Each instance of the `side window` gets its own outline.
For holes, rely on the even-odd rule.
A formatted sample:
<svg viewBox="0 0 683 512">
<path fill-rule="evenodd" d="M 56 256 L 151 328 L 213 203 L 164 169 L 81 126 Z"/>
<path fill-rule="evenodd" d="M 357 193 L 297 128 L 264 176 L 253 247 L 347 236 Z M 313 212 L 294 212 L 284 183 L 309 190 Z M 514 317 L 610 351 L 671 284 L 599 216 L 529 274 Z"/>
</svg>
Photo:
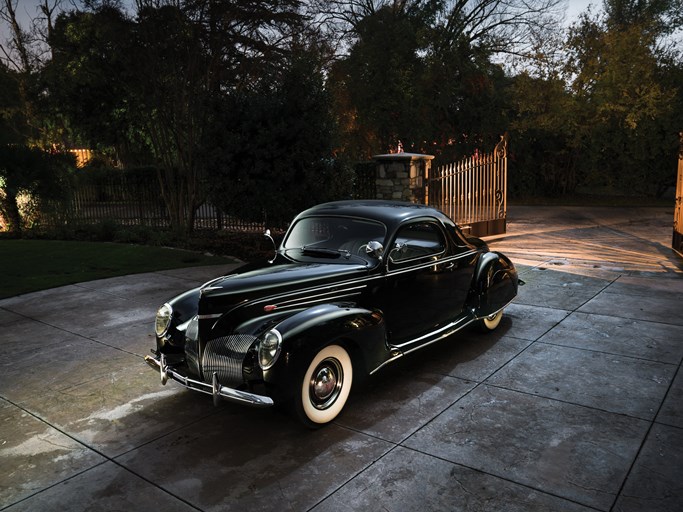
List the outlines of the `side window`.
<svg viewBox="0 0 683 512">
<path fill-rule="evenodd" d="M 390 257 L 391 263 L 402 263 L 417 259 L 436 255 L 442 253 L 445 249 L 445 243 L 443 235 L 441 231 L 437 225 L 431 222 L 416 222 L 400 228 L 395 241 L 399 247 L 392 250 Z"/>
</svg>

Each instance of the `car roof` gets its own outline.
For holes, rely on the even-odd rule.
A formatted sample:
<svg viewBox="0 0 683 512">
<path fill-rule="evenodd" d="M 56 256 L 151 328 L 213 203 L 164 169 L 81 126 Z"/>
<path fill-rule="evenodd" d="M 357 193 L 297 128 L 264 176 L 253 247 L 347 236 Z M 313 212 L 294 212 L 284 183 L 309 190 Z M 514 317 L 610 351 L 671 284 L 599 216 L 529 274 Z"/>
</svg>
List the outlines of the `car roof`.
<svg viewBox="0 0 683 512">
<path fill-rule="evenodd" d="M 377 200 L 346 200 L 319 204 L 300 213 L 296 218 L 324 215 L 344 216 L 371 219 L 384 223 L 390 230 L 406 220 L 428 217 L 434 217 L 447 224 L 453 224 L 452 220 L 440 211 L 426 205 L 399 201 Z"/>
</svg>

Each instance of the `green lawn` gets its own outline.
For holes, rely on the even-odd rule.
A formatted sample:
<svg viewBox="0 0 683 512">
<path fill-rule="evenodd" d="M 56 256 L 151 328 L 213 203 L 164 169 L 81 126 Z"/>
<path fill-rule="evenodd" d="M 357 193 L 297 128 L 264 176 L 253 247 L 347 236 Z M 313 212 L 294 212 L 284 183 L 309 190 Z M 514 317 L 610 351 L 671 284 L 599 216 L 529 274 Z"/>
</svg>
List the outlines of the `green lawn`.
<svg viewBox="0 0 683 512">
<path fill-rule="evenodd" d="M 51 241 L 41 240 L 0 240 L 0 299 L 39 290 L 86 281 L 130 274 L 183 267 L 232 263 L 236 261 L 229 258 L 209 256 L 194 252 L 157 247 L 95 242 Z"/>
</svg>

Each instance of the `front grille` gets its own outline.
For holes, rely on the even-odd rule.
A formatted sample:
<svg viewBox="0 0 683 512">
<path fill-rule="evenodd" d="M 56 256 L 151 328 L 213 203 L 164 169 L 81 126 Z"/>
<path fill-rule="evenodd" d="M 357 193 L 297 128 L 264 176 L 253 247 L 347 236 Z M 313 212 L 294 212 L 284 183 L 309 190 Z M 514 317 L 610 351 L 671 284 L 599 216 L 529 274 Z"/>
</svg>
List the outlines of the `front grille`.
<svg viewBox="0 0 683 512">
<path fill-rule="evenodd" d="M 242 371 L 242 363 L 249 348 L 257 338 L 255 336 L 243 334 L 238 334 L 214 339 L 208 342 L 204 350 L 202 358 L 202 369 L 205 381 L 210 383 L 213 372 L 216 372 L 219 381 L 222 385 L 229 386 L 240 386 L 244 381 Z"/>
</svg>

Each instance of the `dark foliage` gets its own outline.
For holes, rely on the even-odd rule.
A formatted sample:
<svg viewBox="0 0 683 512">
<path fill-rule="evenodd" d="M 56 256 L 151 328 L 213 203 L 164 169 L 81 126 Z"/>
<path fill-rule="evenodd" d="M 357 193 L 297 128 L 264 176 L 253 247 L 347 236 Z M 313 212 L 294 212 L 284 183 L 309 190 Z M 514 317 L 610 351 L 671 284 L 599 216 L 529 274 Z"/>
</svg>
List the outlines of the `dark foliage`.
<svg viewBox="0 0 683 512">
<path fill-rule="evenodd" d="M 212 202 L 224 211 L 246 219 L 278 224 L 286 222 L 303 208 L 324 201 L 348 197 L 351 192 L 352 172 L 341 158 L 332 158 L 336 140 L 336 130 L 321 70 L 313 57 L 305 54 L 288 63 L 284 70 L 276 70 L 272 80 L 262 80 L 253 90 L 244 90 L 228 99 L 218 110 L 221 116 L 214 127 L 208 171 Z"/>
<path fill-rule="evenodd" d="M 71 173 L 76 165 L 71 155 L 61 153 L 51 154 L 37 148 L 31 148 L 21 145 L 0 145 L 0 220 L 4 219 L 6 230 L 17 235 L 26 227 L 40 222 L 41 216 L 60 213 L 54 209 L 54 205 L 63 205 L 69 197 Z"/>
</svg>

